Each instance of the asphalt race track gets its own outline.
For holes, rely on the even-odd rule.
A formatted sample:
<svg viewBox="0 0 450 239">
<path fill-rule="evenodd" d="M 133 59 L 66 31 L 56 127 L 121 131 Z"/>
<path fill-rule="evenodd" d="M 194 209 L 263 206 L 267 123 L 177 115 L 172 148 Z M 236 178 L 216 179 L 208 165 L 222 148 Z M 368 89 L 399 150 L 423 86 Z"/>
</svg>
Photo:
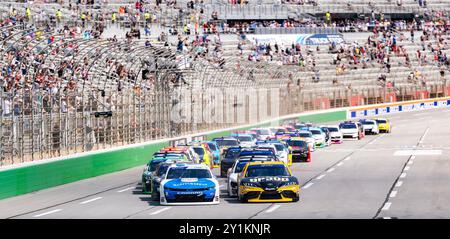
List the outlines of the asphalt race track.
<svg viewBox="0 0 450 239">
<path fill-rule="evenodd" d="M 359 141 L 346 140 L 343 144 L 320 149 L 313 153 L 311 163 L 295 163 L 291 168 L 302 184 L 299 203 L 278 203 L 242 204 L 234 198 L 227 198 L 225 179 L 220 179 L 222 192 L 221 205 L 207 206 L 160 206 L 157 201 L 152 201 L 150 196 L 141 194 L 140 179 L 143 167 L 139 167 L 48 189 L 0 201 L 0 218 L 175 218 L 182 219 L 207 218 L 353 218 L 450 218 L 450 156 L 450 113 L 450 109 L 434 109 L 424 111 L 396 114 L 390 116 L 393 127 L 391 134 L 370 135 Z M 218 169 L 213 170 L 218 174 Z"/>
</svg>

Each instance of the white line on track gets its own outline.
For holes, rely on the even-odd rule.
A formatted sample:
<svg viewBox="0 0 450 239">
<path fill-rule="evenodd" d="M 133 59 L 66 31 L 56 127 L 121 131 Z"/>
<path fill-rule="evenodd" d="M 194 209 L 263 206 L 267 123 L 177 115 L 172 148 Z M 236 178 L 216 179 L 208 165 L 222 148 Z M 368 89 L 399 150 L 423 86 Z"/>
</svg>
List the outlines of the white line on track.
<svg viewBox="0 0 450 239">
<path fill-rule="evenodd" d="M 395 186 L 396 187 L 401 187 L 403 183 L 403 181 L 398 181 Z"/>
<path fill-rule="evenodd" d="M 392 191 L 389 196 L 390 197 L 392 198 L 396 196 L 397 195 L 397 191 Z"/>
<path fill-rule="evenodd" d="M 430 128 L 427 128 L 424 134 L 419 142 L 419 144 L 423 144 L 422 143 L 428 133 Z"/>
<path fill-rule="evenodd" d="M 150 215 L 156 215 L 165 211 L 171 209 L 171 207 L 166 207 L 164 208 L 163 208 L 154 212 L 150 213 Z"/>
<path fill-rule="evenodd" d="M 343 165 L 343 162 L 340 162 L 336 165 L 339 166 Z"/>
<path fill-rule="evenodd" d="M 118 191 L 116 192 L 120 193 L 136 188 L 134 187 L 129 187 Z"/>
<path fill-rule="evenodd" d="M 414 162 L 410 160 L 407 164 L 408 165 L 412 165 L 413 163 Z"/>
<path fill-rule="evenodd" d="M 301 188 L 306 189 L 312 186 L 314 184 L 310 182 L 308 183 L 304 186 Z"/>
<path fill-rule="evenodd" d="M 272 206 L 264 212 L 269 213 L 270 213 L 274 211 L 280 207 L 282 206 L 280 205 L 274 205 Z"/>
<path fill-rule="evenodd" d="M 412 155 L 410 159 L 415 159 L 417 157 L 414 155 Z"/>
<path fill-rule="evenodd" d="M 61 209 L 57 209 L 43 213 L 32 216 L 35 217 L 35 218 L 47 215 L 61 211 L 63 210 Z"/>
<path fill-rule="evenodd" d="M 323 174 L 319 176 L 315 179 L 319 180 L 326 176 L 326 174 Z"/>
<path fill-rule="evenodd" d="M 329 173 L 335 170 L 335 168 L 331 168 L 326 171 L 327 172 Z"/>
<path fill-rule="evenodd" d="M 91 202 L 96 201 L 100 199 L 102 199 L 102 197 L 97 197 L 95 198 L 81 202 L 80 204 L 86 204 Z"/>
<path fill-rule="evenodd" d="M 405 178 L 406 177 L 406 173 L 402 173 L 400 176 L 400 178 Z"/>
<path fill-rule="evenodd" d="M 408 171 L 410 168 L 411 167 L 407 166 L 404 168 L 404 171 Z"/>
<path fill-rule="evenodd" d="M 382 209 L 383 211 L 388 210 L 389 210 L 390 207 L 392 203 L 388 202 L 386 203 L 385 203 Z"/>
<path fill-rule="evenodd" d="M 347 157 L 343 160 L 346 161 L 347 161 L 351 159 L 351 157 Z"/>
</svg>

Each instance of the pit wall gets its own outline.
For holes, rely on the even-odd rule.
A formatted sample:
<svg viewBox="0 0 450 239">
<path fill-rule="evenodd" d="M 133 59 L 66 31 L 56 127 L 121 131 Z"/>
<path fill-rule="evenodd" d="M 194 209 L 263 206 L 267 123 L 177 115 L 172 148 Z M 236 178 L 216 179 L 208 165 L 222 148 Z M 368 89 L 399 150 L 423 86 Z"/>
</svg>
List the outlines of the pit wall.
<svg viewBox="0 0 450 239">
<path fill-rule="evenodd" d="M 444 98 L 411 101 L 407 102 L 395 103 L 376 105 L 365 107 L 354 107 L 316 111 L 290 115 L 267 121 L 256 124 L 252 124 L 180 137 L 118 147 L 114 149 L 100 150 L 92 152 L 81 153 L 68 156 L 9 166 L 0 169 L 0 199 L 8 198 L 85 179 L 119 171 L 138 166 L 143 166 L 151 159 L 151 155 L 162 147 L 167 146 L 173 141 L 184 138 L 192 138 L 200 135 L 204 136 L 208 139 L 229 135 L 231 132 L 249 129 L 255 127 L 277 126 L 283 123 L 283 121 L 297 119 L 300 121 L 318 123 L 337 121 L 362 117 L 367 117 L 434 108 L 446 107 L 450 106 L 450 97 Z"/>
</svg>

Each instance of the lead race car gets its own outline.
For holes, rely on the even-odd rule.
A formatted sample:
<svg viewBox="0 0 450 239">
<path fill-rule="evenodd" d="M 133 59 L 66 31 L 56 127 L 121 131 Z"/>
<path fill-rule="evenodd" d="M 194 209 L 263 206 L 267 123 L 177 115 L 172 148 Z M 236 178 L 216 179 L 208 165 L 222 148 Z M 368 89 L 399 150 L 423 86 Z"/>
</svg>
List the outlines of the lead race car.
<svg viewBox="0 0 450 239">
<path fill-rule="evenodd" d="M 185 205 L 208 204 L 220 204 L 219 188 L 219 184 L 208 166 L 203 164 L 177 164 L 169 167 L 163 179 L 160 184 L 160 205 Z"/>
</svg>

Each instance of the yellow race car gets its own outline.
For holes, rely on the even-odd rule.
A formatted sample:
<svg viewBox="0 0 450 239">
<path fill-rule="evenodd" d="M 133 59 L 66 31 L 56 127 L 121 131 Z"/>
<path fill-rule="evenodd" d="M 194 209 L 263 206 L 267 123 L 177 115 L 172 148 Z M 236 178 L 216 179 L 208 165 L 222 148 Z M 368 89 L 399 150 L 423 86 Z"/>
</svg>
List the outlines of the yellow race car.
<svg viewBox="0 0 450 239">
<path fill-rule="evenodd" d="M 199 155 L 200 159 L 200 163 L 208 165 L 211 169 L 213 168 L 213 164 L 212 157 L 210 153 L 205 147 L 205 146 L 201 144 L 198 144 L 191 146 L 195 152 L 195 153 Z"/>
<path fill-rule="evenodd" d="M 239 174 L 237 182 L 238 186 L 238 197 L 240 201 L 245 202 L 297 202 L 299 199 L 300 186 L 297 178 L 293 176 L 288 166 L 282 162 L 272 161 L 266 161 L 262 162 L 250 162 L 245 165 L 241 173 Z"/>
<path fill-rule="evenodd" d="M 374 120 L 376 121 L 378 125 L 379 131 L 380 132 L 390 133 L 391 131 L 391 125 L 389 120 L 387 119 L 382 118 L 378 118 Z"/>
</svg>

